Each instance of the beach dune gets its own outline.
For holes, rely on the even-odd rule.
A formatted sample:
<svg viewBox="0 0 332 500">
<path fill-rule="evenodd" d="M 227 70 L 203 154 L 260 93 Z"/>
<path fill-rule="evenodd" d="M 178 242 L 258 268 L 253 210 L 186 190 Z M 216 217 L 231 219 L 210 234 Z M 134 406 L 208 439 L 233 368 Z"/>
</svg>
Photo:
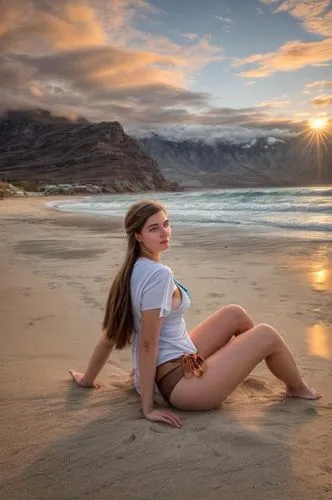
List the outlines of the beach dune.
<svg viewBox="0 0 332 500">
<path fill-rule="evenodd" d="M 126 242 L 120 222 L 115 219 L 63 213 L 45 208 L 43 198 L 5 199 L 0 202 L 0 331 L 1 337 L 0 370 L 1 409 L 0 424 L 0 497 L 6 499 L 50 499 L 54 500 L 93 499 L 181 500 L 186 499 L 327 499 L 332 497 L 332 455 L 331 451 L 332 405 L 332 252 L 329 243 L 276 239 L 230 230 L 220 231 L 176 228 L 173 234 L 174 246 L 165 258 L 177 277 L 190 289 L 194 300 L 186 321 L 190 329 L 224 304 L 237 303 L 246 308 L 256 322 L 270 322 L 284 335 L 294 353 L 306 381 L 323 394 L 318 402 L 284 399 L 282 384 L 271 377 L 263 362 L 219 409 L 211 412 L 180 412 L 185 422 L 181 430 L 150 422 L 142 418 L 138 397 L 128 381 L 131 364 L 130 350 L 114 351 L 99 378 L 104 384 L 99 390 L 87 390 L 74 386 L 68 374 L 68 368 L 83 370 L 99 335 L 108 288 L 122 260 Z"/>
</svg>

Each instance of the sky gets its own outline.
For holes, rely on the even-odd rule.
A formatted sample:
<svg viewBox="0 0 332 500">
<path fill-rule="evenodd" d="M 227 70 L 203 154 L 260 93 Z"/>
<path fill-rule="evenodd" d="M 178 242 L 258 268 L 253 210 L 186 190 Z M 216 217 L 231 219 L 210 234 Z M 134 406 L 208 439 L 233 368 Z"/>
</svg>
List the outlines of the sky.
<svg viewBox="0 0 332 500">
<path fill-rule="evenodd" d="M 42 0 L 0 0 L 0 111 L 12 108 L 44 108 L 56 115 L 64 115 L 72 119 L 82 116 L 92 121 L 119 121 L 127 131 L 163 131 L 167 134 L 218 137 L 273 135 L 286 135 L 298 132 L 307 126 L 309 118 L 331 117 L 332 99 L 332 0 Z"/>
</svg>

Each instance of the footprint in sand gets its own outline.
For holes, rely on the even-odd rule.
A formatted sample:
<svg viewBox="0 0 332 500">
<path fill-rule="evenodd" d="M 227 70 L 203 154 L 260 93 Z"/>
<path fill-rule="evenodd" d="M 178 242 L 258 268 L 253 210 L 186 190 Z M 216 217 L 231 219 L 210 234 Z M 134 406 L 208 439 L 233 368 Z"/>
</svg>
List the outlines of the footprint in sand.
<svg viewBox="0 0 332 500">
<path fill-rule="evenodd" d="M 318 415 L 318 412 L 316 408 L 310 407 L 309 408 L 305 408 L 303 411 L 303 413 L 310 416 L 314 416 Z"/>
<path fill-rule="evenodd" d="M 332 474 L 332 466 L 330 465 L 324 465 L 320 467 L 323 472 L 328 474 Z"/>
<path fill-rule="evenodd" d="M 211 292 L 212 293 L 208 293 L 207 296 L 209 298 L 219 298 L 224 297 L 225 294 L 221 293 L 217 293 Z"/>
<path fill-rule="evenodd" d="M 270 393 L 274 392 L 272 390 L 267 383 L 255 378 L 249 377 L 251 378 L 248 378 L 241 384 L 242 388 L 246 389 L 247 390 L 251 393 L 251 392 L 255 393 L 259 392 L 264 393 Z"/>
<path fill-rule="evenodd" d="M 130 434 L 129 436 L 124 439 L 123 444 L 130 444 L 134 441 L 136 440 L 136 435 L 134 434 Z"/>
<path fill-rule="evenodd" d="M 159 433 L 163 433 L 167 432 L 172 428 L 168 426 L 167 427 L 165 426 L 166 427 L 159 426 L 161 427 L 154 426 L 151 426 L 150 429 L 152 432 Z"/>
</svg>

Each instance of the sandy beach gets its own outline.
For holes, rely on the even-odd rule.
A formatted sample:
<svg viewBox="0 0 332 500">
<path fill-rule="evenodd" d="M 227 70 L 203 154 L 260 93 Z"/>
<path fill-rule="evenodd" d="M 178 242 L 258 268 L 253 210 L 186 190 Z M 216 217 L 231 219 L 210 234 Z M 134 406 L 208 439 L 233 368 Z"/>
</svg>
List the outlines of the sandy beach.
<svg viewBox="0 0 332 500">
<path fill-rule="evenodd" d="M 186 422 L 181 430 L 149 422 L 141 417 L 138 397 L 128 382 L 131 360 L 130 350 L 113 352 L 99 378 L 103 385 L 99 390 L 87 390 L 74 386 L 68 374 L 69 367 L 83 371 L 99 335 L 108 288 L 122 260 L 125 243 L 121 222 L 113 219 L 63 213 L 45 207 L 43 197 L 0 200 L 0 325 L 1 343 L 0 366 L 1 413 L 0 420 L 0 497 L 7 500 L 53 499 L 58 500 L 89 499 L 181 500 L 208 499 L 238 500 L 255 499 L 332 499 L 332 247 L 329 243 L 279 239 L 230 230 L 173 229 L 173 246 L 163 260 L 192 292 L 192 306 L 187 318 L 189 330 L 224 304 L 237 303 L 245 307 L 257 323 L 266 322 L 276 327 L 289 343 L 306 381 L 321 392 L 322 398 L 317 402 L 284 399 L 282 384 L 274 380 L 262 363 L 218 410 L 201 413 L 180 413 Z"/>
</svg>

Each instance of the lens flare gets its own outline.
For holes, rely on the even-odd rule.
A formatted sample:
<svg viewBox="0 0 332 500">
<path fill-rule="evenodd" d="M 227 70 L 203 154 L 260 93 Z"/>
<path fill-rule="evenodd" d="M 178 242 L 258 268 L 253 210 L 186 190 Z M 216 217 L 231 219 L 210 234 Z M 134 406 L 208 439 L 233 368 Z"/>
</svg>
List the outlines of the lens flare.
<svg viewBox="0 0 332 500">
<path fill-rule="evenodd" d="M 322 154 L 328 150 L 328 146 L 331 142 L 331 128 L 332 122 L 329 118 L 324 116 L 320 116 L 320 117 L 308 119 L 307 124 L 302 133 L 302 137 L 304 141 L 303 155 L 313 147 L 316 149 L 317 157 L 317 180 L 320 181 L 321 179 Z"/>
<path fill-rule="evenodd" d="M 328 121 L 326 118 L 318 118 L 310 120 L 309 125 L 311 129 L 316 130 L 322 130 L 322 131 L 326 128 Z"/>
</svg>

